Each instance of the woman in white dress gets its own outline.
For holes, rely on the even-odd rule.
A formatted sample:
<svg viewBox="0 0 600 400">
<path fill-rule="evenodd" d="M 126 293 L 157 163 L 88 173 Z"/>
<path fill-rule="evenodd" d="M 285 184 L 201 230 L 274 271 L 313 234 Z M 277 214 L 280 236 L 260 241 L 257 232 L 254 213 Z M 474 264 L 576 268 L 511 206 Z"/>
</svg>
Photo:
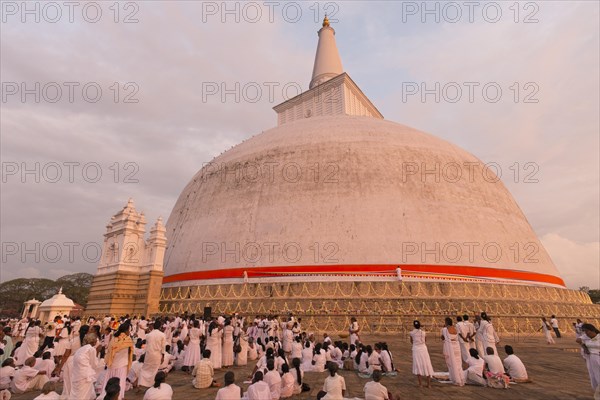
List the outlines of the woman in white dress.
<svg viewBox="0 0 600 400">
<path fill-rule="evenodd" d="M 445 320 L 445 326 L 442 330 L 442 340 L 444 341 L 443 348 L 443 352 L 449 371 L 449 377 L 453 384 L 459 386 L 464 386 L 464 376 L 462 368 L 462 360 L 460 346 L 458 339 L 458 333 L 452 322 L 451 318 L 447 317 Z"/>
<path fill-rule="evenodd" d="M 207 337 L 206 348 L 211 351 L 211 360 L 214 369 L 220 369 L 222 366 L 222 328 L 217 322 L 213 320 L 209 325 L 207 333 Z"/>
<path fill-rule="evenodd" d="M 240 350 L 236 355 L 236 359 L 235 364 L 238 366 L 243 366 L 247 365 L 248 355 L 249 351 L 248 338 L 244 331 L 240 331 L 240 335 L 238 339 Z"/>
<path fill-rule="evenodd" d="M 483 376 L 485 362 L 479 355 L 477 349 L 469 349 L 470 356 L 467 358 L 466 362 L 468 365 L 468 369 L 464 371 L 464 380 L 467 385 L 471 385 L 486 386 L 486 382 Z"/>
<path fill-rule="evenodd" d="M 96 397 L 94 383 L 96 381 L 97 355 L 97 351 L 95 347 L 98 341 L 98 336 L 94 333 L 89 333 L 84 337 L 83 346 L 74 353 L 70 374 L 71 388 L 68 400 L 94 400 Z"/>
<path fill-rule="evenodd" d="M 41 327 L 40 328 L 41 321 L 38 320 L 34 322 L 32 321 L 26 329 L 24 334 L 24 338 L 23 342 L 20 347 L 15 353 L 15 362 L 17 366 L 23 365 L 26 359 L 33 356 L 37 351 L 39 347 L 40 343 L 40 339 L 43 335 L 43 331 Z"/>
<path fill-rule="evenodd" d="M 171 400 L 173 395 L 173 391 L 171 386 L 165 383 L 166 375 L 163 371 L 159 371 L 155 376 L 154 385 L 147 390 L 144 395 L 143 400 Z"/>
<path fill-rule="evenodd" d="M 59 363 L 67 348 L 69 348 L 70 334 L 70 322 L 66 322 L 59 330 L 57 333 L 59 340 L 55 344 L 54 356 L 57 357 Z"/>
<path fill-rule="evenodd" d="M 187 368 L 190 372 L 201 359 L 200 339 L 202 334 L 199 325 L 200 325 L 198 320 L 193 321 L 193 326 L 190 330 L 188 335 L 189 339 L 183 363 L 183 366 Z"/>
<path fill-rule="evenodd" d="M 234 343 L 233 336 L 234 328 L 231 324 L 231 319 L 227 318 L 224 323 L 223 333 L 222 348 L 222 367 L 228 367 L 233 366 L 234 360 L 234 353 L 233 349 Z"/>
<path fill-rule="evenodd" d="M 105 360 L 108 369 L 105 375 L 105 381 L 102 386 L 105 387 L 109 379 L 114 377 L 119 378 L 120 392 L 118 399 L 121 400 L 125 397 L 126 381 L 127 376 L 132 364 L 134 348 L 132 340 L 130 336 L 130 327 L 129 322 L 119 326 L 113 338 L 109 343 L 106 353 Z"/>
<path fill-rule="evenodd" d="M 538 331 L 543 330 L 547 344 L 554 344 L 555 342 L 551 334 L 551 328 L 550 324 L 546 321 L 545 317 L 541 317 L 542 323 L 542 325 Z"/>
<path fill-rule="evenodd" d="M 294 393 L 295 383 L 295 379 L 292 373 L 290 373 L 289 365 L 285 363 L 282 367 L 281 386 L 280 394 L 280 398 L 287 398 L 291 397 Z"/>
<path fill-rule="evenodd" d="M 496 333 L 491 321 L 491 318 L 487 316 L 486 312 L 482 312 L 480 325 L 482 344 L 483 350 L 487 350 L 488 346 L 494 349 L 494 354 L 498 354 L 497 349 L 495 344 L 499 342 L 499 338 Z M 485 352 L 479 354 L 486 354 Z"/>
<path fill-rule="evenodd" d="M 427 377 L 427 388 L 431 387 L 430 382 L 434 372 L 431 362 L 426 343 L 426 333 L 421 328 L 421 324 L 417 319 L 413 323 L 414 328 L 410 333 L 410 340 L 412 344 L 412 358 L 413 362 L 412 369 L 412 373 L 418 377 L 419 387 L 422 387 L 421 377 Z"/>
<path fill-rule="evenodd" d="M 582 335 L 575 341 L 581 345 L 587 367 L 592 387 L 594 391 L 595 399 L 600 399 L 600 332 L 594 325 L 586 323 L 581 326 Z"/>
</svg>

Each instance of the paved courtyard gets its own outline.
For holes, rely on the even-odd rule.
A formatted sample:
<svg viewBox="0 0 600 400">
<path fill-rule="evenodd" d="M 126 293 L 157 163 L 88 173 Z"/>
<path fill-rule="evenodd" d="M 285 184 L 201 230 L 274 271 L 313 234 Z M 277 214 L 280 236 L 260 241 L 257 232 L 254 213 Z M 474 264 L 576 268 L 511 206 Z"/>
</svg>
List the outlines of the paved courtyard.
<svg viewBox="0 0 600 400">
<path fill-rule="evenodd" d="M 471 399 L 486 400 L 499 399 L 539 400 L 594 399 L 585 363 L 580 354 L 573 335 L 564 337 L 552 345 L 546 345 L 541 336 L 521 336 L 523 337 L 504 336 L 498 350 L 506 344 L 510 344 L 515 348 L 515 352 L 524 362 L 533 383 L 512 385 L 506 390 L 467 386 L 457 387 L 433 381 L 430 389 L 418 387 L 416 378 L 411 374 L 411 353 L 409 340 L 393 335 L 370 335 L 361 337 L 365 343 L 373 343 L 377 341 L 386 341 L 390 347 L 399 373 L 397 377 L 384 377 L 381 382 L 395 395 L 400 395 L 400 399 L 436 399 L 450 399 L 454 400 Z M 192 388 L 190 376 L 180 371 L 170 373 L 166 381 L 174 388 L 174 399 L 214 400 L 217 388 L 199 390 Z M 348 398 L 363 397 L 363 386 L 369 380 L 360 378 L 353 371 L 340 371 L 346 381 Z M 321 389 L 326 373 L 306 373 L 305 380 L 311 387 L 311 391 L 292 397 L 297 400 L 314 399 Z M 433 366 L 435 371 L 447 371 L 443 357 L 441 341 L 430 334 L 428 344 Z M 236 375 L 236 383 L 246 389 L 248 385 L 242 383 L 250 373 L 254 365 L 254 361 L 246 367 L 236 367 L 232 369 Z M 143 391 L 136 393 L 131 391 L 126 394 L 126 400 L 143 400 Z M 38 394 L 28 394 L 12 397 L 16 400 L 31 400 Z M 225 370 L 216 372 L 216 379 L 221 383 Z M 505 355 L 502 349 L 500 354 L 503 359 Z M 332 335 L 332 339 L 337 340 L 336 336 Z"/>
</svg>

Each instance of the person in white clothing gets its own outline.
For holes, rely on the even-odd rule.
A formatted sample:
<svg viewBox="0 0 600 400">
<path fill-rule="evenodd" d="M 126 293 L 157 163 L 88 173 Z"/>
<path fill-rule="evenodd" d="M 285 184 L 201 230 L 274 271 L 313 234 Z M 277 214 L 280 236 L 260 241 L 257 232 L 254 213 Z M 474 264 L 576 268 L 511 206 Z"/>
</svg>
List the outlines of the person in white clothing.
<svg viewBox="0 0 600 400">
<path fill-rule="evenodd" d="M 154 379 L 162 362 L 163 356 L 166 346 L 166 339 L 164 334 L 160 329 L 163 323 L 159 320 L 156 320 L 154 324 L 154 329 L 146 335 L 146 344 L 145 359 L 140 374 L 138 385 L 148 387 L 152 386 L 154 383 Z"/>
<path fill-rule="evenodd" d="M 550 323 L 555 333 L 556 337 L 556 338 L 560 339 L 561 337 L 561 333 L 560 333 L 558 321 L 555 315 L 552 315 L 551 318 Z"/>
<path fill-rule="evenodd" d="M 501 360 L 499 356 L 495 354 L 493 347 L 489 347 L 485 350 L 487 354 L 483 357 L 485 361 L 487 368 L 491 373 L 496 374 L 504 374 L 504 367 Z"/>
<path fill-rule="evenodd" d="M 360 329 L 359 325 L 356 318 L 352 316 L 351 321 L 351 323 L 349 327 L 350 343 L 351 344 L 356 344 L 357 341 L 360 341 L 359 335 Z"/>
<path fill-rule="evenodd" d="M 94 333 L 87 333 L 83 340 L 83 346 L 78 349 L 73 356 L 73 363 L 70 370 L 70 375 L 71 389 L 68 400 L 94 400 L 96 397 L 94 383 L 96 380 L 96 371 L 98 364 L 96 345 L 98 341 L 98 336 Z"/>
<path fill-rule="evenodd" d="M 282 369 L 283 374 L 281 377 L 281 385 L 280 398 L 287 398 L 291 397 L 294 393 L 295 385 L 295 380 L 294 376 L 290 371 L 289 364 L 283 364 Z"/>
<path fill-rule="evenodd" d="M 506 344 L 505 349 L 507 356 L 503 361 L 503 364 L 507 375 L 510 376 L 511 380 L 518 383 L 530 382 L 526 369 L 523 363 L 520 358 L 515 355 L 512 346 Z"/>
<path fill-rule="evenodd" d="M 485 365 L 485 361 L 480 357 L 476 349 L 469 349 L 469 357 L 466 362 L 468 365 L 468 369 L 464 371 L 464 380 L 467 385 L 486 386 L 486 382 L 483 376 L 484 369 Z"/>
<path fill-rule="evenodd" d="M 592 388 L 594 391 L 595 400 L 600 399 L 600 331 L 593 325 L 585 322 L 582 326 L 583 335 L 575 341 L 581 345 L 585 357 L 587 366 Z"/>
<path fill-rule="evenodd" d="M 382 375 L 381 371 L 375 370 L 372 375 L 372 381 L 366 383 L 363 389 L 365 396 L 365 400 L 390 400 L 393 398 L 389 393 L 388 389 L 380 383 L 380 380 Z"/>
<path fill-rule="evenodd" d="M 14 377 L 11 383 L 11 391 L 16 394 L 20 394 L 36 390 L 41 390 L 46 382 L 48 382 L 48 378 L 45 374 L 45 371 L 40 371 L 34 368 L 35 362 L 35 357 L 29 357 L 25 362 L 23 367 L 15 372 Z"/>
<path fill-rule="evenodd" d="M 413 323 L 414 328 L 410 333 L 410 340 L 412 344 L 412 358 L 413 362 L 412 369 L 412 373 L 418 377 L 419 387 L 422 387 L 421 377 L 427 377 L 427 387 L 430 388 L 431 386 L 430 382 L 434 372 L 426 344 L 426 333 L 421 328 L 421 324 L 417 319 Z"/>
<path fill-rule="evenodd" d="M 322 391 L 317 394 L 317 400 L 343 400 L 346 390 L 345 379 L 341 376 L 337 374 L 338 368 L 337 364 L 333 363 L 329 363 L 328 368 L 329 376 L 325 380 Z"/>
<path fill-rule="evenodd" d="M 239 386 L 235 384 L 235 376 L 233 371 L 227 371 L 224 376 L 224 386 L 218 390 L 215 400 L 241 400 L 242 394 L 242 390 Z"/>
<path fill-rule="evenodd" d="M 10 389 L 10 387 L 16 371 L 15 366 L 14 359 L 8 357 L 2 364 L 0 371 L 0 390 Z"/>
<path fill-rule="evenodd" d="M 263 374 L 261 371 L 257 371 L 254 375 L 253 382 L 249 387 L 245 395 L 249 400 L 260 400 L 271 399 L 271 393 L 269 385 L 263 381 Z"/>
<path fill-rule="evenodd" d="M 42 389 L 42 393 L 38 396 L 33 399 L 36 400 L 58 400 L 60 399 L 60 395 L 54 390 L 56 390 L 56 386 L 55 382 L 50 382 L 50 381 L 45 383 Z"/>
<path fill-rule="evenodd" d="M 173 391 L 171 386 L 165 383 L 166 378 L 166 374 L 162 371 L 158 371 L 155 377 L 153 386 L 146 391 L 144 395 L 143 400 L 171 400 L 173 395 Z"/>
<path fill-rule="evenodd" d="M 271 400 L 279 400 L 281 393 L 281 381 L 282 381 L 281 377 L 275 368 L 275 364 L 273 359 L 268 359 L 267 363 L 267 367 L 268 371 L 264 376 L 264 381 L 269 385 L 271 394 Z"/>
<path fill-rule="evenodd" d="M 539 331 L 543 331 L 547 344 L 554 344 L 555 342 L 551 335 L 550 331 L 551 327 L 550 325 L 545 318 L 546 317 L 541 317 L 542 322 L 542 326 L 537 330 Z"/>
</svg>

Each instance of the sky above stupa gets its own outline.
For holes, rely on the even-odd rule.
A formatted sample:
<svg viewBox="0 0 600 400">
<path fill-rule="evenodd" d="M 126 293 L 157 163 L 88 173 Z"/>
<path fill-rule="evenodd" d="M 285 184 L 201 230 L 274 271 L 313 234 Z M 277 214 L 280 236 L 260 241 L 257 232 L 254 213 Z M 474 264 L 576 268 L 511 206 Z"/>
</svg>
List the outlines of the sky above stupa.
<svg viewBox="0 0 600 400">
<path fill-rule="evenodd" d="M 600 287 L 599 69 L 599 3 L 590 1 L 516 2 L 245 2 L 70 2 L 29 2 L 3 1 L 2 10 L 0 61 L 2 87 L 0 152 L 2 159 L 1 221 L 2 263 L 0 281 L 23 277 L 56 277 L 75 272 L 95 272 L 106 223 L 132 197 L 151 225 L 159 215 L 166 219 L 184 186 L 205 163 L 245 139 L 277 125 L 272 107 L 308 89 L 321 21 L 328 12 L 344 68 L 387 119 L 408 125 L 456 144 L 493 166 L 520 206 L 570 288 Z"/>
</svg>

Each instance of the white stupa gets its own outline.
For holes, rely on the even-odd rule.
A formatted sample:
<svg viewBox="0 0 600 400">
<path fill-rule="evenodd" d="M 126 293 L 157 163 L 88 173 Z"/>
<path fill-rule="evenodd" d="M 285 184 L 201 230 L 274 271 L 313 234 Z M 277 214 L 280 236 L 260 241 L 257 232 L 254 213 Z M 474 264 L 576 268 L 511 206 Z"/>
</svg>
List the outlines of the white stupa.
<svg viewBox="0 0 600 400">
<path fill-rule="evenodd" d="M 38 309 L 38 319 L 42 321 L 42 324 L 53 320 L 57 316 L 69 315 L 75 306 L 74 302 L 62 293 L 62 286 L 57 294 L 46 300 L 42 302 Z"/>
</svg>

